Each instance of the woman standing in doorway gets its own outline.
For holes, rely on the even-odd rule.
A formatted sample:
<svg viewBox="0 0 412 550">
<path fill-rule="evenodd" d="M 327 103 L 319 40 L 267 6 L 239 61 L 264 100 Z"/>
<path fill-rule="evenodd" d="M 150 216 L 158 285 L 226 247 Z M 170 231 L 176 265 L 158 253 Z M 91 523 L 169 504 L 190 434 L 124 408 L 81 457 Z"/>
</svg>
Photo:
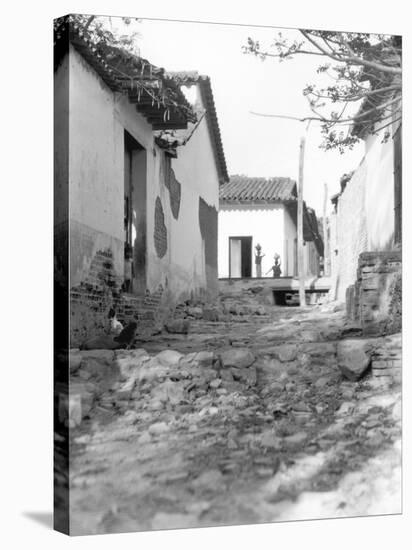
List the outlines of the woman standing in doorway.
<svg viewBox="0 0 412 550">
<path fill-rule="evenodd" d="M 262 248 L 260 244 L 257 244 L 255 247 L 256 252 L 255 255 L 256 275 L 258 278 L 262 277 L 262 259 L 265 255 L 263 254 L 262 256 L 261 252 Z"/>
</svg>

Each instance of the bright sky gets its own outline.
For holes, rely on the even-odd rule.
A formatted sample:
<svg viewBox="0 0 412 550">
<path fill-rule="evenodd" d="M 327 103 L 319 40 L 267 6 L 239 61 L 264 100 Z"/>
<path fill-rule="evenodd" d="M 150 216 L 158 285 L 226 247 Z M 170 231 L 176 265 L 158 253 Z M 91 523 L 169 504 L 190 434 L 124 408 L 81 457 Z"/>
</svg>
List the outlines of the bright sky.
<svg viewBox="0 0 412 550">
<path fill-rule="evenodd" d="M 298 166 L 299 143 L 304 124 L 300 122 L 253 116 L 250 111 L 281 114 L 301 117 L 311 113 L 301 91 L 307 84 L 320 82 L 315 69 L 323 59 L 316 56 L 298 56 L 293 60 L 280 63 L 277 59 L 268 59 L 263 62 L 254 56 L 241 53 L 249 35 L 263 44 L 271 44 L 275 35 L 281 30 L 283 35 L 292 38 L 299 36 L 296 30 L 164 21 L 144 20 L 132 27 L 139 32 L 140 55 L 156 65 L 169 70 L 194 70 L 210 76 L 229 174 L 244 174 L 250 176 L 285 176 L 298 179 Z M 363 143 L 342 155 L 335 151 L 325 152 L 318 147 L 321 141 L 320 125 L 315 123 L 310 128 L 306 145 L 304 184 L 304 197 L 308 205 L 314 208 L 318 216 L 322 216 L 324 183 L 328 183 L 329 197 L 337 192 L 341 175 L 357 167 L 363 155 Z"/>
</svg>

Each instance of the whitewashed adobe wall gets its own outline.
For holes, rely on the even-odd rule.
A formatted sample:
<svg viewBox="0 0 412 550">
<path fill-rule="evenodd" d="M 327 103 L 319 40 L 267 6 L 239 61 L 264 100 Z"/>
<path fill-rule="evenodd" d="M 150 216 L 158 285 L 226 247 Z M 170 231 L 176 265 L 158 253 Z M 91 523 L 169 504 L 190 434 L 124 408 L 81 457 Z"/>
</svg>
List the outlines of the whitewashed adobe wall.
<svg viewBox="0 0 412 550">
<path fill-rule="evenodd" d="M 175 176 L 181 185 L 182 190 L 179 220 L 170 219 L 170 256 L 168 262 L 169 269 L 174 269 L 180 274 L 175 281 L 177 293 L 208 287 L 208 291 L 213 294 L 217 292 L 217 231 L 219 200 L 219 178 L 206 117 L 204 117 L 186 145 L 177 148 L 178 158 L 171 161 Z M 203 201 L 204 208 L 210 213 L 206 220 L 207 228 L 203 228 L 203 236 L 199 223 L 199 200 Z M 196 100 L 201 109 L 205 108 L 198 89 Z"/>
<path fill-rule="evenodd" d="M 129 103 L 125 97 L 114 94 L 103 82 L 97 74 L 71 45 L 70 50 L 70 156 L 69 160 L 70 178 L 71 286 L 79 284 L 87 273 L 95 253 L 99 250 L 110 249 L 113 254 L 115 272 L 119 276 L 123 275 L 124 244 L 123 216 L 124 212 L 124 129 L 128 130 L 142 145 L 152 149 L 151 128 Z M 148 171 L 154 172 L 153 163 L 148 163 Z"/>
<path fill-rule="evenodd" d="M 391 137 L 386 143 L 382 143 L 383 136 L 383 132 L 375 136 L 368 136 L 365 142 L 365 155 L 366 171 L 365 194 L 365 207 L 367 227 L 368 243 L 367 247 L 369 251 L 380 251 L 392 248 L 394 235 L 394 170 L 393 141 Z"/>
<path fill-rule="evenodd" d="M 187 145 L 178 149 L 178 159 L 171 161 L 181 192 L 179 213 L 177 219 L 172 215 L 170 191 L 165 184 L 165 169 L 166 163 L 164 153 L 155 143 L 151 127 L 124 96 L 112 92 L 76 50 L 70 47 L 70 208 L 72 253 L 71 262 L 71 286 L 79 284 L 87 273 L 97 250 L 109 248 L 113 253 L 115 273 L 121 277 L 123 273 L 124 157 L 124 129 L 146 150 L 146 157 L 147 281 L 147 288 L 154 292 L 160 283 L 165 287 L 166 281 L 171 296 L 178 300 L 180 295 L 207 289 L 207 272 L 211 278 L 205 260 L 204 244 L 199 225 L 199 197 L 216 210 L 216 224 L 218 204 L 218 176 L 205 118 L 201 123 Z M 155 206 L 157 197 L 161 201 L 167 238 L 167 251 L 161 258 L 157 253 L 154 244 L 155 218 Z"/>
<path fill-rule="evenodd" d="M 355 282 L 358 264 L 359 254 L 366 251 L 381 251 L 391 249 L 393 245 L 394 231 L 394 175 L 393 142 L 390 138 L 386 143 L 382 143 L 383 133 L 375 136 L 367 136 L 365 143 L 365 156 L 344 189 L 343 193 L 339 196 L 337 209 L 332 225 L 331 243 L 332 247 L 332 298 L 344 301 L 347 287 Z M 336 255 L 334 249 L 338 250 Z"/>
<path fill-rule="evenodd" d="M 367 250 L 367 228 L 365 206 L 365 186 L 367 165 L 364 159 L 348 182 L 344 191 L 339 198 L 333 237 L 337 254 L 333 252 L 333 266 L 332 275 L 335 298 L 344 301 L 346 288 L 356 280 L 359 254 Z"/>
</svg>

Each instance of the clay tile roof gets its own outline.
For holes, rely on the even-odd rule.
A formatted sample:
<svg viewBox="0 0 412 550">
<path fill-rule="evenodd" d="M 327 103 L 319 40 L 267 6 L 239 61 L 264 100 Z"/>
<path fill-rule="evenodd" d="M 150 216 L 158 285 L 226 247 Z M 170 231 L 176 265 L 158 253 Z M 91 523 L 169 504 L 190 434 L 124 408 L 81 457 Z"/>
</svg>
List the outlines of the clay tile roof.
<svg viewBox="0 0 412 550">
<path fill-rule="evenodd" d="M 296 182 L 288 177 L 275 177 L 271 178 L 255 177 L 251 177 L 236 175 L 230 177 L 230 181 L 220 187 L 220 203 L 233 203 L 274 202 L 279 201 L 283 202 L 290 201 L 296 201 L 297 195 Z"/>
<path fill-rule="evenodd" d="M 154 66 L 149 61 L 117 47 L 105 45 L 96 45 L 89 40 L 84 29 L 68 15 L 57 20 L 58 25 L 55 29 L 55 70 L 68 51 L 69 42 L 77 50 L 112 91 L 127 93 L 130 103 L 135 105 L 137 111 L 143 115 L 154 130 L 175 129 L 187 129 L 189 123 L 196 123 L 197 115 L 174 79 L 167 75 L 165 69 Z"/>
</svg>

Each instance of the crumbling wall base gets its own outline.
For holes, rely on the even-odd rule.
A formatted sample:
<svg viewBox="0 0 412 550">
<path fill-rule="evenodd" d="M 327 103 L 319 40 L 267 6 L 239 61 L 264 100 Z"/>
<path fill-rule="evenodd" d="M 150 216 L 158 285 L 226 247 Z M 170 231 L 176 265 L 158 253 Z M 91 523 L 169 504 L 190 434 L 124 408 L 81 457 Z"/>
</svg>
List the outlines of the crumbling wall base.
<svg viewBox="0 0 412 550">
<path fill-rule="evenodd" d="M 346 293 L 346 310 L 348 318 L 361 324 L 363 335 L 373 335 L 392 334 L 400 331 L 402 322 L 402 259 L 400 249 L 391 251 L 365 252 L 360 254 L 358 262 L 357 279 L 354 285 L 348 287 Z"/>
</svg>

